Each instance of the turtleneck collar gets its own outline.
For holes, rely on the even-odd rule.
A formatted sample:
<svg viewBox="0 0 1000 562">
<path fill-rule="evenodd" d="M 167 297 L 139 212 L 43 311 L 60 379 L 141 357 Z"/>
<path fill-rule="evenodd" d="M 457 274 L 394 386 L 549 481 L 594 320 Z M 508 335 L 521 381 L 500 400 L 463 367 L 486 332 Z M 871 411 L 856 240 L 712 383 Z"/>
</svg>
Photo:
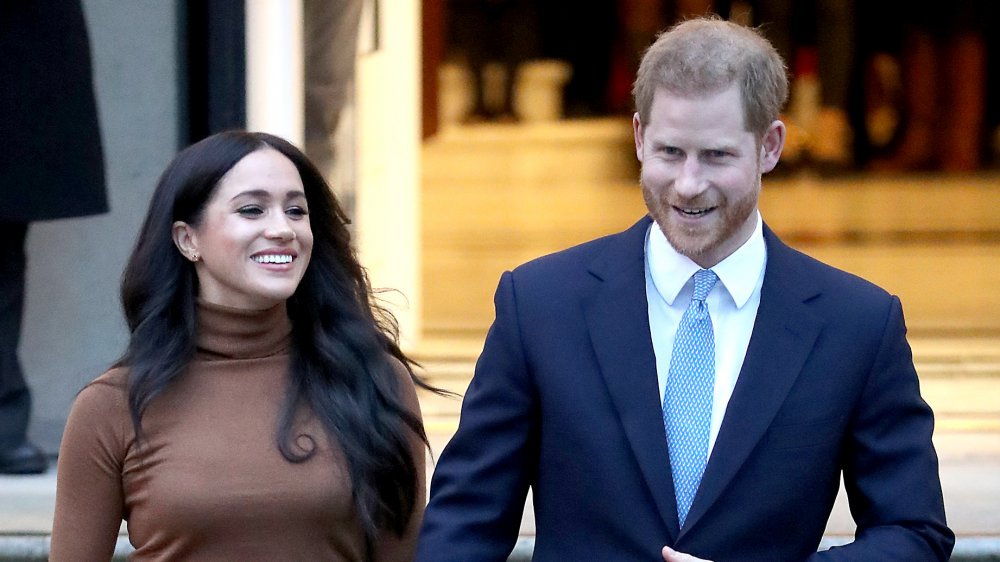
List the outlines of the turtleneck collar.
<svg viewBox="0 0 1000 562">
<path fill-rule="evenodd" d="M 197 305 L 198 317 L 198 356 L 207 360 L 260 358 L 277 355 L 288 350 L 291 342 L 291 323 L 287 313 L 286 303 L 282 303 L 269 309 L 257 311 L 232 308 L 199 300 Z"/>
</svg>

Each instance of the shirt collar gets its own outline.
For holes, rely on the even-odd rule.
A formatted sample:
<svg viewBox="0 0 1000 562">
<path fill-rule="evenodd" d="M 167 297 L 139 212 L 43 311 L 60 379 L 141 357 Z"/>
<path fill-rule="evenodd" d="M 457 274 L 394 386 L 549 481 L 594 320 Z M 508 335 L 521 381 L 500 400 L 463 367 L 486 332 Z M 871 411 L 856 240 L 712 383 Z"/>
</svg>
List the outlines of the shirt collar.
<svg viewBox="0 0 1000 562">
<path fill-rule="evenodd" d="M 732 297 L 737 309 L 742 308 L 752 296 L 766 262 L 766 247 L 763 236 L 761 215 L 758 210 L 755 230 L 744 244 L 718 264 L 711 268 L 719 278 L 725 288 Z M 677 252 L 670 244 L 654 220 L 647 234 L 646 251 L 646 260 L 652 281 L 658 293 L 671 306 L 687 282 L 701 267 L 689 258 Z"/>
</svg>

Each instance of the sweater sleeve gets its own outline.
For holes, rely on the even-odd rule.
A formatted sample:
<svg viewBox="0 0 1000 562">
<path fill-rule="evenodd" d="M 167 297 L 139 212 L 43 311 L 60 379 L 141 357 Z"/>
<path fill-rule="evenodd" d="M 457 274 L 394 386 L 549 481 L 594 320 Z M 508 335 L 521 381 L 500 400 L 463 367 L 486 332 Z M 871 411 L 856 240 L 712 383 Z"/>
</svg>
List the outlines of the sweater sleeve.
<svg viewBox="0 0 1000 562">
<path fill-rule="evenodd" d="M 123 382 L 104 376 L 84 388 L 77 397 L 70 412 L 59 452 L 55 512 L 51 541 L 50 561 L 57 562 L 65 560 L 111 560 L 123 515 L 124 496 L 122 482 L 122 469 L 126 451 L 128 419 Z"/>
<path fill-rule="evenodd" d="M 410 562 L 415 554 L 417 537 L 422 521 L 422 517 L 426 501 L 426 460 L 427 450 L 424 442 L 416 433 L 410 432 L 411 453 L 415 464 L 417 478 L 414 502 L 414 510 L 404 533 L 401 537 L 390 531 L 384 531 L 378 541 L 375 558 L 376 562 Z M 422 422 L 420 406 L 417 398 L 415 386 L 407 370 L 400 363 L 395 370 L 400 378 L 399 384 L 400 396 L 406 408 Z"/>
</svg>

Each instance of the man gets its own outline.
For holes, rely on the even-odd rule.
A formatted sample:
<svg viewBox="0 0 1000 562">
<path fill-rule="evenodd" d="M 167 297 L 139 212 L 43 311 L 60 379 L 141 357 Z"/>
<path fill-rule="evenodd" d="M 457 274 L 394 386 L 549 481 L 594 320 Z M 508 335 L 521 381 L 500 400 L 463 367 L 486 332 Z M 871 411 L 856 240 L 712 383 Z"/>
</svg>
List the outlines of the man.
<svg viewBox="0 0 1000 562">
<path fill-rule="evenodd" d="M 364 0 L 304 0 L 302 4 L 303 11 L 305 116 L 304 147 L 306 153 L 333 185 L 337 198 L 349 216 L 355 216 L 354 171 L 347 168 L 350 164 L 350 158 L 336 158 L 336 152 L 345 148 L 341 146 L 345 135 L 338 135 L 342 113 L 354 105 L 355 64 L 358 57 L 356 48 Z"/>
<path fill-rule="evenodd" d="M 464 401 L 459 429 L 436 465 L 417 561 L 504 561 L 515 541 L 527 488 L 532 487 L 536 526 L 534 560 L 716 560 L 947 560 L 955 539 L 945 523 L 936 455 L 931 442 L 933 415 L 920 396 L 898 299 L 865 281 L 822 264 L 784 245 L 763 223 L 757 208 L 761 175 L 775 168 L 786 131 L 777 114 L 788 93 L 784 66 L 772 47 L 753 30 L 721 20 L 686 21 L 659 37 L 643 58 L 634 90 L 638 112 L 632 119 L 643 193 L 650 215 L 626 231 L 530 262 L 502 276 L 495 298 L 497 314 Z M 843 475 L 858 530 L 849 546 L 816 553 Z"/>
<path fill-rule="evenodd" d="M 48 460 L 39 448 L 25 438 L 32 401 L 17 356 L 24 302 L 26 263 L 25 243 L 29 222 L 90 215 L 107 212 L 103 158 L 91 72 L 89 41 L 80 0 L 53 0 L 46 2 L 0 2 L 0 76 L 4 76 L 0 96 L 0 136 L 6 140 L 0 155 L 0 474 L 32 474 L 46 471 Z"/>
</svg>

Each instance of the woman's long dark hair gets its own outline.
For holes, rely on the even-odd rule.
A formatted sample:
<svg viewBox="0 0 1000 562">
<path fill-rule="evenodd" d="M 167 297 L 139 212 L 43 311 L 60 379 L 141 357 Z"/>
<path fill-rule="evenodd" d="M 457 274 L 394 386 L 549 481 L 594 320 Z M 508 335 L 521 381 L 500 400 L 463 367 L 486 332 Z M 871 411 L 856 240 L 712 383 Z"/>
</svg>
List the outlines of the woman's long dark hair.
<svg viewBox="0 0 1000 562">
<path fill-rule="evenodd" d="M 398 347 L 398 329 L 394 317 L 375 300 L 365 271 L 360 265 L 351 246 L 347 219 L 321 174 L 302 152 L 286 141 L 270 134 L 230 131 L 211 136 L 181 151 L 162 174 L 122 280 L 122 302 L 131 337 L 126 351 L 117 364 L 129 368 L 128 403 L 137 438 L 142 439 L 141 419 L 148 405 L 186 370 L 196 351 L 197 279 L 193 265 L 181 256 L 172 239 L 172 226 L 175 220 L 198 226 L 206 206 L 221 178 L 247 154 L 270 147 L 287 157 L 297 168 L 304 187 L 314 239 L 311 259 L 300 285 L 286 304 L 292 327 L 292 359 L 290 381 L 277 432 L 277 447 L 289 462 L 303 462 L 315 455 L 315 449 L 303 451 L 296 443 L 295 412 L 298 407 L 308 406 L 323 424 L 335 446 L 342 449 L 353 486 L 353 501 L 370 556 L 379 530 L 387 529 L 402 535 L 416 506 L 418 476 L 410 439 L 414 433 L 427 442 L 421 422 L 402 402 L 394 358 L 403 364 L 416 384 L 427 388 L 413 373 L 412 363 Z"/>
</svg>

